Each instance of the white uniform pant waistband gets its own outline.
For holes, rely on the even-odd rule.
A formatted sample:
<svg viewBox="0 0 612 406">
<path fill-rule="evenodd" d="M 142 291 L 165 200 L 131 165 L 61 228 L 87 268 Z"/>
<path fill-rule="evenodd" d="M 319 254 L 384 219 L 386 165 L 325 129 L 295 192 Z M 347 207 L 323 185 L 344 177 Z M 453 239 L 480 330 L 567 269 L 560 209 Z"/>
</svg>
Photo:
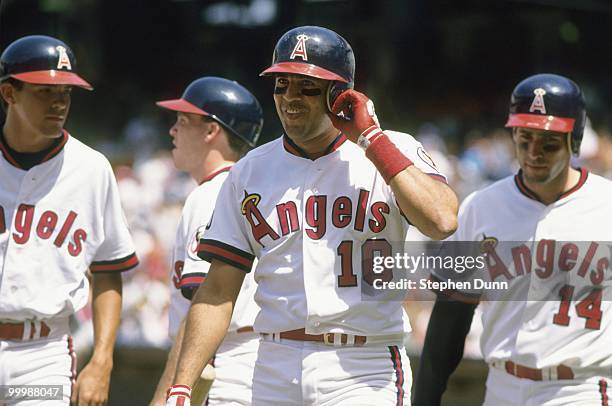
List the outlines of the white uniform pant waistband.
<svg viewBox="0 0 612 406">
<path fill-rule="evenodd" d="M 280 343 L 287 342 L 307 342 L 314 345 L 319 345 L 323 347 L 351 347 L 374 346 L 404 346 L 404 334 L 394 334 L 379 336 L 360 336 L 343 333 L 328 333 L 322 334 L 323 339 L 312 339 L 312 337 L 318 337 L 318 335 L 307 335 L 306 340 L 300 337 L 288 336 L 283 332 L 277 333 L 261 333 L 262 341 L 268 341 Z"/>
<path fill-rule="evenodd" d="M 562 364 L 558 365 L 541 368 L 533 368 L 518 364 L 508 360 L 497 360 L 489 362 L 489 367 L 504 371 L 519 378 L 528 379 L 538 381 L 549 381 L 558 380 L 577 379 L 581 380 L 599 376 L 608 377 L 612 376 L 611 371 L 600 368 L 574 368 Z"/>
</svg>

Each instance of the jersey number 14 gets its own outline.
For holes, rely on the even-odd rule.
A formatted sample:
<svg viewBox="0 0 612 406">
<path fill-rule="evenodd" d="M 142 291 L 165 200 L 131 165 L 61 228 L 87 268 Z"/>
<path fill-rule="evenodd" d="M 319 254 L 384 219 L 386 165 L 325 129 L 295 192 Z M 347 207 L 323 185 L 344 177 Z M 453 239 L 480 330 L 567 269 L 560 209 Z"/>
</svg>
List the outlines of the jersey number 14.
<svg viewBox="0 0 612 406">
<path fill-rule="evenodd" d="M 601 325 L 602 313 L 601 307 L 602 295 L 602 289 L 595 288 L 581 301 L 576 304 L 576 312 L 578 316 L 586 319 L 585 328 L 595 330 L 599 330 Z M 571 285 L 564 285 L 559 292 L 561 299 L 559 310 L 553 317 L 553 323 L 562 326 L 568 326 L 570 322 L 569 310 L 575 287 Z"/>
</svg>

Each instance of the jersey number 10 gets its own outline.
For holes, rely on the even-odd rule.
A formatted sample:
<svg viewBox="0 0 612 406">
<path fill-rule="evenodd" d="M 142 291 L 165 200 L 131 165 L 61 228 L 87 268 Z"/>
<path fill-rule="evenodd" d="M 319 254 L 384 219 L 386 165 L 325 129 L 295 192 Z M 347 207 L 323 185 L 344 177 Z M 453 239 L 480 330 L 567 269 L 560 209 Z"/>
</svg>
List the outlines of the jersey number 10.
<svg viewBox="0 0 612 406">
<path fill-rule="evenodd" d="M 386 239 L 368 239 L 361 245 L 361 255 L 362 277 L 365 282 L 372 286 L 375 280 L 379 279 L 384 282 L 390 282 L 393 278 L 393 273 L 392 269 L 386 268 L 381 272 L 374 272 L 373 258 L 375 253 L 383 257 L 392 257 L 392 246 Z M 337 278 L 338 287 L 354 287 L 358 285 L 357 276 L 354 271 L 353 262 L 353 249 L 354 241 L 346 240 L 340 243 L 336 251 L 340 257 L 341 263 L 341 273 Z"/>
</svg>

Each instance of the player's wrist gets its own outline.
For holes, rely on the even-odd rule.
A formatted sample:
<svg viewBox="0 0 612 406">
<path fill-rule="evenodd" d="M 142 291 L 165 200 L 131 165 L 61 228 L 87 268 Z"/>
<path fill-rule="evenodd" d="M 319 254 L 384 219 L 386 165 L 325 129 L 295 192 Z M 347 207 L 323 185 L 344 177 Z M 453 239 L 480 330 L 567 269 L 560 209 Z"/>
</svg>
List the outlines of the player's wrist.
<svg viewBox="0 0 612 406">
<path fill-rule="evenodd" d="M 107 352 L 102 351 L 98 352 L 95 351 L 90 359 L 89 364 L 98 369 L 106 370 L 111 371 L 113 367 L 113 351 Z"/>
<path fill-rule="evenodd" d="M 372 129 L 373 126 L 363 132 L 370 137 L 365 149 L 366 157 L 374 164 L 385 181 L 388 184 L 395 175 L 414 164 L 411 160 L 404 155 L 389 138 L 378 127 Z"/>
<path fill-rule="evenodd" d="M 380 136 L 384 135 L 383 131 L 377 126 L 374 123 L 360 133 L 360 135 L 356 138 L 356 142 L 362 149 L 367 150 L 370 145 Z"/>
<path fill-rule="evenodd" d="M 187 385 L 176 384 L 171 386 L 167 391 L 166 396 L 167 401 L 170 401 L 172 399 L 178 399 L 180 398 L 191 399 L 191 395 L 192 389 Z"/>
</svg>

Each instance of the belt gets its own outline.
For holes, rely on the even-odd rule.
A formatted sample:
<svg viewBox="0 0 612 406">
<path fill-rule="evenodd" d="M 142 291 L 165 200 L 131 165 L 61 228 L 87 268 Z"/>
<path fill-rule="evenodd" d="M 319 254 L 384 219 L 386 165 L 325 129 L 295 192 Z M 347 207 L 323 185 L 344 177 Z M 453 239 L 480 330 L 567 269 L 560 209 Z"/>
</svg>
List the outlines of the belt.
<svg viewBox="0 0 612 406">
<path fill-rule="evenodd" d="M 40 337 L 43 338 L 49 336 L 50 332 L 50 329 L 47 324 L 43 321 L 40 322 L 40 335 L 38 336 L 36 333 L 36 322 L 27 322 L 15 323 L 6 323 L 0 322 L 0 339 L 9 340 L 26 340 Z M 29 337 L 24 337 L 24 333 L 29 326 Z"/>
<path fill-rule="evenodd" d="M 252 326 L 247 326 L 245 327 L 237 328 L 236 333 L 243 333 L 250 332 L 254 332 L 254 330 Z"/>
<path fill-rule="evenodd" d="M 574 379 L 575 374 L 571 368 L 562 364 L 557 366 L 549 367 L 541 369 L 533 368 L 517 364 L 511 361 L 507 361 L 499 363 L 491 363 L 492 366 L 505 370 L 509 374 L 519 378 L 533 380 L 533 381 L 554 380 L 569 380 Z"/>
<path fill-rule="evenodd" d="M 291 330 L 278 333 L 263 333 L 264 336 L 272 336 L 273 339 L 277 337 L 283 339 L 287 339 L 300 341 L 319 342 L 329 345 L 340 346 L 344 345 L 355 346 L 363 346 L 367 341 L 367 336 L 354 335 L 342 333 L 326 333 L 317 335 L 307 334 L 305 333 L 305 329 L 301 329 Z"/>
</svg>

